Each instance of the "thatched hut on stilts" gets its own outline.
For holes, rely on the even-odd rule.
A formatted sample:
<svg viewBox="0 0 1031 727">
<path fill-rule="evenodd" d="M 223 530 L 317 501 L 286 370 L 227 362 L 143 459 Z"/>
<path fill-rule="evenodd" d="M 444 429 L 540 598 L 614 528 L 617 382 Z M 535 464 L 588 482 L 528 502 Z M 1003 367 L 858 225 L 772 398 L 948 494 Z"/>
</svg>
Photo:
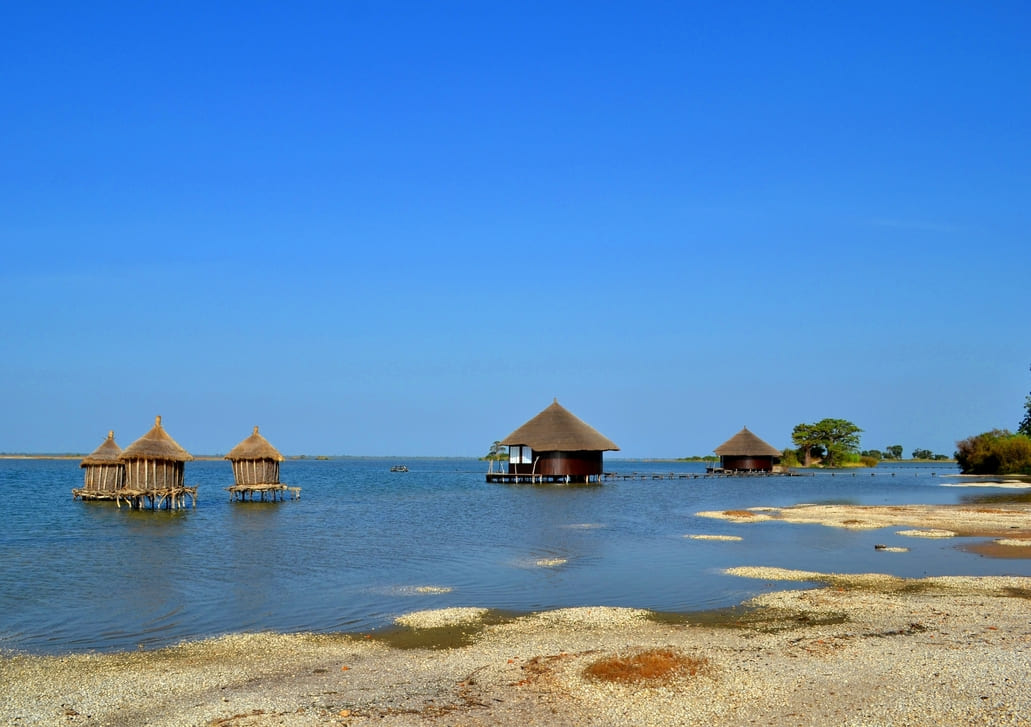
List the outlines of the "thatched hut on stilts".
<svg viewBox="0 0 1031 727">
<path fill-rule="evenodd" d="M 603 451 L 619 451 L 616 444 L 560 405 L 556 398 L 552 404 L 499 442 L 508 447 L 509 455 L 508 472 L 488 472 L 486 481 L 513 483 L 527 482 L 574 483 L 600 483 L 603 473 Z"/>
<path fill-rule="evenodd" d="M 124 487 L 125 472 L 123 464 L 120 460 L 121 448 L 115 443 L 113 431 L 109 431 L 108 436 L 99 447 L 81 461 L 80 467 L 85 469 L 84 476 L 84 487 L 72 489 L 73 499 L 90 500 L 116 500 L 115 492 Z"/>
<path fill-rule="evenodd" d="M 146 505 L 153 509 L 178 509 L 185 506 L 185 497 L 189 495 L 195 508 L 197 487 L 187 487 L 184 483 L 184 463 L 194 458 L 164 431 L 161 424 L 161 417 L 157 415 L 154 427 L 143 436 L 127 447 L 119 457 L 125 467 L 125 487 L 118 491 L 116 502 L 127 501 L 131 508 L 139 509 Z"/>
<path fill-rule="evenodd" d="M 736 434 L 713 451 L 720 457 L 720 472 L 754 472 L 767 473 L 777 471 L 778 466 L 782 452 L 766 442 L 750 431 L 746 426 Z"/>
<path fill-rule="evenodd" d="M 290 492 L 294 499 L 299 498 L 300 487 L 288 487 L 280 482 L 280 463 L 286 458 L 259 433 L 259 427 L 255 426 L 252 434 L 242 441 L 224 457 L 232 463 L 235 484 L 227 489 L 231 494 L 231 498 L 239 501 L 252 500 L 257 492 L 261 501 L 283 499 L 286 493 Z"/>
</svg>

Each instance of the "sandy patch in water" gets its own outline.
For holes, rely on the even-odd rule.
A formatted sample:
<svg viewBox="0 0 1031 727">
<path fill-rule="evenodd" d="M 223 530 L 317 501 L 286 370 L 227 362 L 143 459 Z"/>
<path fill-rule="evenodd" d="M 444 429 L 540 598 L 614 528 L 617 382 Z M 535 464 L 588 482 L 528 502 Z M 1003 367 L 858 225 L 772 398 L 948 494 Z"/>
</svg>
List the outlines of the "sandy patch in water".
<svg viewBox="0 0 1031 727">
<path fill-rule="evenodd" d="M 435 595 L 451 593 L 454 589 L 448 586 L 422 585 L 415 586 L 410 585 L 408 586 L 399 586 L 394 588 L 388 589 L 391 594 L 410 596 L 413 595 Z"/>
<path fill-rule="evenodd" d="M 588 627 L 610 627 L 624 625 L 628 625 L 642 621 L 648 617 L 651 612 L 647 610 L 641 609 L 610 607 L 582 607 L 578 608 L 565 608 L 542 612 L 526 618 L 525 623 L 540 624 Z"/>
<path fill-rule="evenodd" d="M 760 522 L 774 520 L 800 524 L 814 524 L 852 529 L 876 529 L 902 525 L 915 526 L 924 531 L 936 530 L 949 531 L 956 535 L 965 536 L 974 535 L 992 537 L 1023 535 L 1031 536 L 1031 507 L 1022 504 L 978 505 L 897 505 L 869 506 L 837 505 L 797 505 L 792 507 L 698 512 L 697 516 L 716 518 L 738 523 Z"/>
<path fill-rule="evenodd" d="M 536 560 L 534 563 L 535 566 L 545 568 L 551 568 L 560 566 L 567 563 L 569 559 L 563 558 L 542 558 Z"/>
<path fill-rule="evenodd" d="M 412 628 L 438 628 L 480 622 L 489 609 L 468 607 L 466 608 L 453 608 L 419 611 L 405 614 L 394 619 L 396 624 Z"/>
<path fill-rule="evenodd" d="M 909 537 L 934 538 L 950 538 L 954 537 L 958 534 L 950 530 L 934 529 L 910 529 L 897 531 L 898 535 Z"/>
<path fill-rule="evenodd" d="M 1031 539 L 1020 539 L 1005 538 L 1001 539 L 994 540 L 995 544 L 1013 547 L 1031 547 Z"/>
<path fill-rule="evenodd" d="M 744 540 L 741 536 L 705 534 L 689 534 L 682 537 L 695 540 L 714 541 L 740 541 Z"/>
</svg>

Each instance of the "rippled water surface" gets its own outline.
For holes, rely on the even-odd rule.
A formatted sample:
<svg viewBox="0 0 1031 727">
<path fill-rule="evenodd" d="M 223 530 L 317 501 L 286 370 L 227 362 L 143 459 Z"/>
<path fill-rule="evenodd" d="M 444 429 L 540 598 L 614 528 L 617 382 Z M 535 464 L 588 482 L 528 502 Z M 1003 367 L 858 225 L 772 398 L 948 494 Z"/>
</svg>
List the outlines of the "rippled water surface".
<svg viewBox="0 0 1031 727">
<path fill-rule="evenodd" d="M 695 516 L 698 511 L 808 502 L 848 502 L 862 504 L 957 502 L 973 490 L 955 485 L 954 466 L 900 466 L 802 477 L 657 479 L 615 480 L 595 488 L 486 484 L 483 463 L 470 459 L 405 460 L 409 473 L 390 473 L 391 460 L 347 458 L 327 461 L 293 460 L 282 463 L 282 481 L 304 488 L 301 500 L 278 503 L 231 503 L 224 489 L 233 479 L 228 462 L 187 462 L 186 482 L 199 485 L 198 506 L 183 512 L 130 511 L 112 504 L 73 501 L 70 490 L 83 482 L 78 461 L 0 460 L 0 485 L 4 506 L 0 539 L 0 648 L 45 652 L 149 648 L 188 639 L 241 631 L 364 631 L 388 625 L 396 615 L 413 610 L 454 606 L 480 606 L 519 611 L 581 605 L 635 606 L 666 611 L 692 611 L 732 605 L 767 588 L 793 587 L 726 576 L 721 569 L 746 564 L 845 572 L 889 572 L 904 576 L 951 574 L 1031 574 L 1031 560 L 992 560 L 956 548 L 967 539 L 929 540 L 896 536 L 896 528 L 856 532 L 818 526 L 768 522 L 742 525 Z M 606 470 L 702 473 L 701 464 L 607 461 Z M 741 535 L 741 542 L 700 541 L 683 538 L 689 534 Z M 908 546 L 909 553 L 889 554 L 873 550 L 876 543 Z"/>
</svg>

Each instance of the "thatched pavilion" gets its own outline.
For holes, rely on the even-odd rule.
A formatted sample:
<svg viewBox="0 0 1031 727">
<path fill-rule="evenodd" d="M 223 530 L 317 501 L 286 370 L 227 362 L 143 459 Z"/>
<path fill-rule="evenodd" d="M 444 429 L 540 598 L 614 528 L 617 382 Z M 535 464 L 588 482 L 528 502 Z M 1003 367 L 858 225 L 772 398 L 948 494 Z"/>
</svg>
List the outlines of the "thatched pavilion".
<svg viewBox="0 0 1031 727">
<path fill-rule="evenodd" d="M 616 444 L 561 406 L 556 399 L 552 404 L 500 441 L 509 448 L 508 473 L 488 473 L 488 481 L 509 482 L 531 481 L 583 483 L 600 482 L 603 471 L 603 451 L 619 451 Z"/>
<path fill-rule="evenodd" d="M 153 508 L 177 509 L 184 506 L 186 496 L 190 495 L 196 507 L 196 487 L 186 487 L 184 483 L 184 463 L 194 458 L 166 433 L 161 424 L 161 417 L 157 415 L 154 427 L 124 450 L 119 458 L 125 464 L 125 487 L 118 492 L 119 500 L 126 500 L 131 507 L 138 508 L 146 504 Z"/>
<path fill-rule="evenodd" d="M 85 469 L 84 476 L 84 487 L 71 490 L 74 498 L 86 500 L 115 500 L 115 491 L 124 487 L 125 472 L 123 463 L 120 461 L 121 449 L 114 441 L 114 432 L 110 431 L 99 447 L 81 461 L 80 467 Z"/>
<path fill-rule="evenodd" d="M 783 453 L 754 434 L 746 426 L 736 434 L 713 451 L 720 457 L 720 468 L 726 471 L 743 472 L 772 472 Z"/>
<path fill-rule="evenodd" d="M 232 497 L 242 500 L 252 499 L 256 492 L 263 501 L 269 494 L 274 501 L 289 491 L 299 497 L 300 488 L 289 488 L 280 482 L 280 463 L 286 458 L 259 433 L 259 427 L 255 426 L 252 434 L 242 441 L 224 457 L 232 463 L 235 484 L 228 488 Z"/>
</svg>

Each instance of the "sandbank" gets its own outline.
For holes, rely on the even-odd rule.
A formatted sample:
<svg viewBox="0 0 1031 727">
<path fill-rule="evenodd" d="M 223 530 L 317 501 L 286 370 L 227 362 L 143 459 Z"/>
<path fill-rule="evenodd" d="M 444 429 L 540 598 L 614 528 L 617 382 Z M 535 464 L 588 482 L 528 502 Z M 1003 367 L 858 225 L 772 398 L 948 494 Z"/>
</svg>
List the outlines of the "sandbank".
<svg viewBox="0 0 1031 727">
<path fill-rule="evenodd" d="M 427 637 L 419 648 L 399 648 L 379 635 L 254 634 L 229 636 L 148 652 L 47 657 L 20 655 L 0 657 L 0 723 L 22 725 L 201 725 L 243 727 L 334 725 L 719 725 L 786 724 L 806 726 L 887 724 L 1028 725 L 1031 712 L 1031 625 L 1028 618 L 1031 578 L 998 577 L 905 579 L 875 574 L 846 575 L 772 569 L 741 569 L 738 575 L 775 581 L 794 580 L 826 583 L 826 587 L 765 593 L 715 619 L 671 620 L 639 609 L 581 608 L 499 619 L 480 609 L 454 611 L 438 620 L 424 613 L 401 629 Z M 600 681 L 585 674 L 590 665 L 658 650 L 699 667 L 648 681 Z M 469 640 L 448 649 L 432 642 L 455 628 L 463 628 Z"/>
<path fill-rule="evenodd" d="M 994 503 L 990 505 L 900 505 L 870 506 L 837 504 L 829 505 L 806 504 L 780 508 L 770 507 L 698 512 L 698 516 L 721 519 L 744 524 L 776 520 L 799 524 L 814 524 L 853 529 L 874 529 L 897 526 L 914 526 L 925 531 L 948 531 L 955 535 L 968 536 L 1023 538 L 1031 537 L 1031 507 L 1021 503 Z"/>
</svg>

